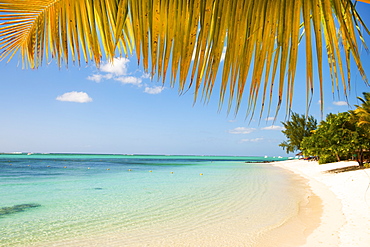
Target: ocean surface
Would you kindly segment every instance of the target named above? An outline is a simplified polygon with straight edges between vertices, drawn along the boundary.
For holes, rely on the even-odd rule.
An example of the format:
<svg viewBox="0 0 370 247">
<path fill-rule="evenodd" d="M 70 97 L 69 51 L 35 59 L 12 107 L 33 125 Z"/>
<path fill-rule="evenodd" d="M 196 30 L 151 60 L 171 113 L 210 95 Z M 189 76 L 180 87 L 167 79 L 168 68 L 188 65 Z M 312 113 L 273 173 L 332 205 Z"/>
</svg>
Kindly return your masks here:
<svg viewBox="0 0 370 247">
<path fill-rule="evenodd" d="M 0 154 L 0 246 L 253 246 L 263 234 L 281 225 L 297 213 L 299 204 L 303 199 L 307 191 L 306 185 L 286 171 L 266 163 L 255 163 L 284 159 L 267 157 L 171 156 L 119 155 L 35 154 Z"/>
</svg>

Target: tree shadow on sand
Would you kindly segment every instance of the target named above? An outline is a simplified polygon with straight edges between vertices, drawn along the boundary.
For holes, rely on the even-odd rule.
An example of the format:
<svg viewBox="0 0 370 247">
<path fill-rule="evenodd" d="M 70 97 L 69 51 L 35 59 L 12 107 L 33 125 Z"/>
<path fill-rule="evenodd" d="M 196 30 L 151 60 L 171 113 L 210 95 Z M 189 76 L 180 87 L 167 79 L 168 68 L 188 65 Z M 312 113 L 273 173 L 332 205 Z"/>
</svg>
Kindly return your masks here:
<svg viewBox="0 0 370 247">
<path fill-rule="evenodd" d="M 362 165 L 362 167 L 355 165 L 356 166 L 351 166 L 340 168 L 338 168 L 326 171 L 325 173 L 339 173 L 352 171 L 359 170 L 368 169 L 367 167 L 363 167 Z"/>
</svg>

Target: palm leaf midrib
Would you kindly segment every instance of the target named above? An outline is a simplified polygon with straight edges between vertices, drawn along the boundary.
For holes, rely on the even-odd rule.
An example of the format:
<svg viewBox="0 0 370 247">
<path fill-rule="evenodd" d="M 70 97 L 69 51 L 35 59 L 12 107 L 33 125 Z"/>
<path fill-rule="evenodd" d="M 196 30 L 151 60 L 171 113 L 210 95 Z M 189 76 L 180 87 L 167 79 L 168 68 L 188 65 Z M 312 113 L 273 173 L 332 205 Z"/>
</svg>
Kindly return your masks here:
<svg viewBox="0 0 370 247">
<path fill-rule="evenodd" d="M 39 43 L 44 41 L 44 39 L 40 40 L 36 43 L 36 39 L 37 40 L 41 38 L 36 32 L 41 29 L 38 25 L 43 23 L 41 19 L 44 17 L 45 13 L 49 11 L 56 3 L 63 2 L 63 0 L 54 0 L 52 1 L 33 1 L 26 4 L 12 3 L 12 13 L 17 12 L 17 14 L 7 15 L 8 21 L 1 24 L 5 26 L 1 28 L 0 34 L 4 36 L 0 41 L 13 39 L 13 44 L 4 44 L 0 49 L 4 49 L 3 53 L 0 56 L 1 60 L 5 57 L 10 54 L 10 59 L 13 57 L 17 50 L 22 49 L 27 49 L 30 54 L 34 54 L 36 49 L 37 49 L 36 53 L 40 53 L 40 47 L 44 45 Z M 34 57 L 39 57 L 44 54 L 38 54 Z"/>
</svg>

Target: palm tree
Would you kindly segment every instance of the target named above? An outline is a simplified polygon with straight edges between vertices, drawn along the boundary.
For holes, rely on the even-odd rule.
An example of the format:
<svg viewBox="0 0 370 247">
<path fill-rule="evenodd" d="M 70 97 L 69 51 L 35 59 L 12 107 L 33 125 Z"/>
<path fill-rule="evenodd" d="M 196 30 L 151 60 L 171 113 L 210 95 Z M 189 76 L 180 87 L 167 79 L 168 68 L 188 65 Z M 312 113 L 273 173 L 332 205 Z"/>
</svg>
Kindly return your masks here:
<svg viewBox="0 0 370 247">
<path fill-rule="evenodd" d="M 370 93 L 368 92 L 364 92 L 363 94 L 364 98 L 358 97 L 357 98 L 363 103 L 360 105 L 355 105 L 357 108 L 352 112 L 356 115 L 357 125 L 360 126 L 361 126 L 368 130 L 370 130 Z"/>
<path fill-rule="evenodd" d="M 357 158 L 360 166 L 364 165 L 363 164 L 364 157 L 365 153 L 369 156 L 369 143 L 368 145 L 370 138 L 370 93 L 368 92 L 363 92 L 363 94 L 364 98 L 360 97 L 357 97 L 360 102 L 362 102 L 361 105 L 355 105 L 356 109 L 352 111 L 350 111 L 352 124 L 357 127 L 358 139 L 360 139 L 361 140 L 356 140 L 362 145 L 358 150 Z"/>
<path fill-rule="evenodd" d="M 367 81 L 360 59 L 358 48 L 358 38 L 363 39 L 361 27 L 370 34 L 355 8 L 356 2 L 349 0 L 170 0 L 0 0 L 0 59 L 11 59 L 19 51 L 24 67 L 36 68 L 41 66 L 44 60 L 57 59 L 59 66 L 70 62 L 93 61 L 99 66 L 103 56 L 112 61 L 115 56 L 132 54 L 133 49 L 146 70 L 165 80 L 170 72 L 171 86 L 178 82 L 180 93 L 193 86 L 196 100 L 200 92 L 206 101 L 212 93 L 219 67 L 222 67 L 222 81 L 220 89 L 220 106 L 228 94 L 229 111 L 234 104 L 237 113 L 245 91 L 249 91 L 248 112 L 254 111 L 258 97 L 262 98 L 262 112 L 267 100 L 271 106 L 273 88 L 277 88 L 278 94 L 277 110 L 285 97 L 289 109 L 292 103 L 298 55 L 298 45 L 303 40 L 305 44 L 307 97 L 307 105 L 314 89 L 314 63 L 317 67 L 321 96 L 323 100 L 323 47 L 326 47 L 327 58 L 334 87 L 341 81 L 346 95 L 349 85 L 351 72 L 350 60 L 354 61 L 364 81 Z M 369 4 L 369 0 L 361 0 Z"/>
</svg>

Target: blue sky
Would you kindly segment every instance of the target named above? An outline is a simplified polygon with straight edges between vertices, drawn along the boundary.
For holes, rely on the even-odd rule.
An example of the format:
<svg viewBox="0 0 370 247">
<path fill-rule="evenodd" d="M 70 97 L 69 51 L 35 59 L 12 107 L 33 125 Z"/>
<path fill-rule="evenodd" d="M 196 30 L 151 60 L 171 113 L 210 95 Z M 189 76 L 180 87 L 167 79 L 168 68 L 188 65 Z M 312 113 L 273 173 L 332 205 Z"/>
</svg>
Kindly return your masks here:
<svg viewBox="0 0 370 247">
<path fill-rule="evenodd" d="M 259 124 L 258 108 L 254 119 L 245 118 L 247 96 L 237 116 L 232 113 L 228 115 L 226 105 L 218 112 L 218 97 L 217 84 L 208 105 L 199 100 L 193 105 L 193 89 L 179 96 L 177 88 L 170 88 L 169 81 L 163 85 L 155 79 L 151 80 L 134 57 L 116 58 L 114 66 L 104 63 L 99 71 L 92 63 L 78 67 L 71 63 L 68 68 L 63 67 L 59 69 L 54 60 L 36 70 L 22 69 L 16 56 L 10 63 L 0 62 L 0 102 L 1 112 L 0 135 L 0 152 L 44 152 L 101 153 L 144 154 L 186 154 L 209 155 L 251 155 L 288 156 L 278 145 L 286 138 L 281 132 L 282 126 L 281 121 L 285 120 L 285 108 L 281 109 L 277 119 L 273 122 L 274 111 L 268 116 L 266 111 Z M 342 112 L 353 108 L 353 104 L 358 104 L 356 97 L 369 90 L 357 72 L 353 69 L 352 86 L 349 96 L 350 105 L 346 105 L 344 95 L 332 94 L 330 75 L 325 71 L 325 107 L 324 114 Z M 301 53 L 297 71 L 293 111 L 304 114 L 306 110 L 304 53 Z M 316 87 L 309 114 L 321 120 L 318 85 Z M 361 55 L 366 74 L 370 78 L 370 55 L 362 48 Z M 358 3 L 365 22 L 370 26 L 370 5 Z M 370 46 L 370 36 L 365 34 L 366 42 Z"/>
</svg>

